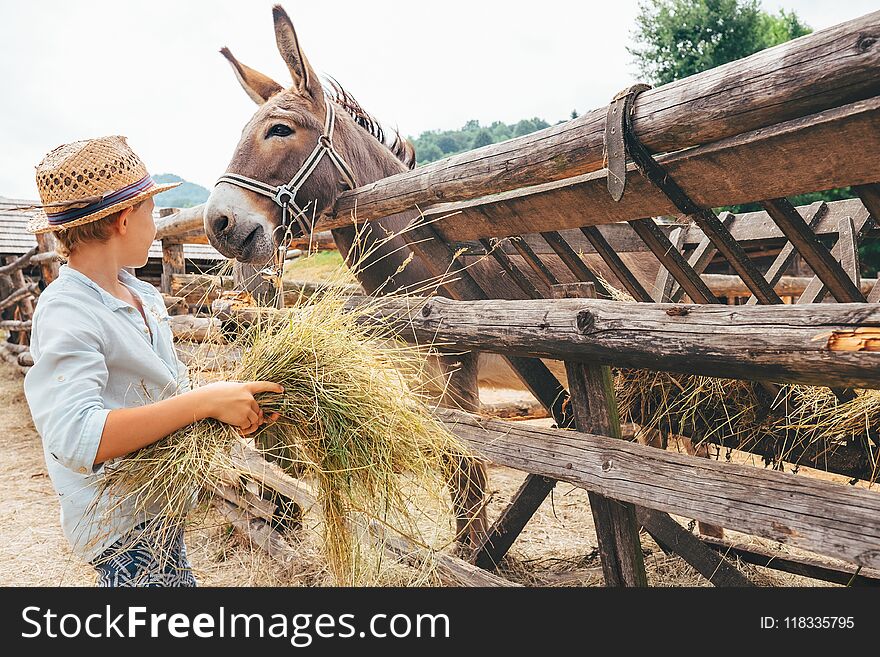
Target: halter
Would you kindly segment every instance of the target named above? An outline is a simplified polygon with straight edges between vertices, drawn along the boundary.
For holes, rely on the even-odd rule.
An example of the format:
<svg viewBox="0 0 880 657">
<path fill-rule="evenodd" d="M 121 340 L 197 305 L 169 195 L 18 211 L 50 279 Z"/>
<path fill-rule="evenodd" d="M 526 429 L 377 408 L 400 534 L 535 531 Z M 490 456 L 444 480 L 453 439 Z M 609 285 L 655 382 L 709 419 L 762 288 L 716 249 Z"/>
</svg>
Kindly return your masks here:
<svg viewBox="0 0 880 657">
<path fill-rule="evenodd" d="M 270 198 L 282 208 L 282 222 L 273 232 L 273 241 L 279 244 L 275 262 L 275 271 L 271 273 L 276 282 L 276 306 L 283 307 L 283 290 L 281 280 L 284 261 L 288 247 L 294 236 L 292 229 L 292 219 L 295 219 L 304 236 L 312 233 L 314 222 L 296 202 L 296 195 L 315 170 L 322 159 L 326 154 L 352 190 L 357 186 L 350 168 L 342 157 L 334 148 L 332 139 L 335 125 L 335 113 L 332 100 L 325 96 L 326 113 L 323 134 L 319 136 L 316 146 L 287 184 L 275 186 L 238 174 L 227 172 L 219 178 L 215 185 L 226 182 Z M 275 240 L 275 234 L 279 229 L 283 231 L 281 240 Z"/>
</svg>

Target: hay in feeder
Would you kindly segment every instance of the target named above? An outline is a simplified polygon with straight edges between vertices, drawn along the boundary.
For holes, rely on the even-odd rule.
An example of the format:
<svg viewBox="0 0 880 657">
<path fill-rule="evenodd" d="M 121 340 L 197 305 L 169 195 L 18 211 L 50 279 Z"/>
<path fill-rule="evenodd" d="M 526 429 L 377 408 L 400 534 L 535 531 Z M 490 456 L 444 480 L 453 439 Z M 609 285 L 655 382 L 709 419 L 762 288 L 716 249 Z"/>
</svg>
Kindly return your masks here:
<svg viewBox="0 0 880 657">
<path fill-rule="evenodd" d="M 621 421 L 635 423 L 644 432 L 688 437 L 696 444 L 708 442 L 727 447 L 761 454 L 766 464 L 780 469 L 785 461 L 797 466 L 805 454 L 829 454 L 842 444 L 857 444 L 865 449 L 865 461 L 871 465 L 871 474 L 865 478 L 872 484 L 880 473 L 877 449 L 880 445 L 880 391 L 858 390 L 852 400 L 841 402 L 830 388 L 791 384 L 775 384 L 765 386 L 758 382 L 642 370 L 615 369 L 615 390 Z M 616 301 L 634 301 L 631 296 L 603 281 Z"/>
</svg>

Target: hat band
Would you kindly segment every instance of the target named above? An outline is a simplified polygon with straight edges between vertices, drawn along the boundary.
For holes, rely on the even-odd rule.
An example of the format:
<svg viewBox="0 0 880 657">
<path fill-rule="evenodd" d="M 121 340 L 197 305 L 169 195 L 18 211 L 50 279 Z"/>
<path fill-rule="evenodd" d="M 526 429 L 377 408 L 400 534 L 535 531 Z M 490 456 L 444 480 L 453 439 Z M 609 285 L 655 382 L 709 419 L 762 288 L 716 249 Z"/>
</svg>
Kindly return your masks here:
<svg viewBox="0 0 880 657">
<path fill-rule="evenodd" d="M 46 213 L 50 225 L 61 225 L 98 212 L 108 207 L 130 199 L 153 187 L 155 183 L 152 177 L 148 174 L 141 179 L 108 195 L 97 202 L 83 207 L 55 213 Z"/>
</svg>

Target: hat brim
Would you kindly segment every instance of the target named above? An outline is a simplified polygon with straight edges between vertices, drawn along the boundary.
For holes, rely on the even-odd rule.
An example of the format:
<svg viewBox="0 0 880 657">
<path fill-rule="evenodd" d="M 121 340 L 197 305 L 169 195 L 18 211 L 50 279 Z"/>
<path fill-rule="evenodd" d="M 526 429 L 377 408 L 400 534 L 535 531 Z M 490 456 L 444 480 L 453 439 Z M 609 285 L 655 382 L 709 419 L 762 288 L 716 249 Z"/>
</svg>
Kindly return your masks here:
<svg viewBox="0 0 880 657">
<path fill-rule="evenodd" d="M 133 197 L 102 209 L 96 212 L 66 223 L 55 225 L 51 224 L 44 210 L 40 209 L 34 211 L 26 227 L 27 231 L 34 234 L 63 231 L 73 227 L 93 222 L 132 206 L 155 195 L 179 186 L 181 182 L 158 184 Z"/>
</svg>

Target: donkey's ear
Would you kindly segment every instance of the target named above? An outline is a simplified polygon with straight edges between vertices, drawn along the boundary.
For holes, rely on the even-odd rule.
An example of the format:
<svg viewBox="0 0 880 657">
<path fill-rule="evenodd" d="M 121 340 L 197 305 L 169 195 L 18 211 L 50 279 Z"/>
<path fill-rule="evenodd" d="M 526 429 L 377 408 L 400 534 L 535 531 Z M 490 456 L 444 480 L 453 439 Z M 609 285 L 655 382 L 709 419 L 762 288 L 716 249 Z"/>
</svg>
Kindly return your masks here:
<svg viewBox="0 0 880 657">
<path fill-rule="evenodd" d="M 224 47 L 220 51 L 223 56 L 229 61 L 232 66 L 238 80 L 250 98 L 259 105 L 263 104 L 273 95 L 278 92 L 284 90 L 282 86 L 270 78 L 261 73 L 242 64 L 232 55 L 228 48 Z"/>
<path fill-rule="evenodd" d="M 291 20 L 283 8 L 277 4 L 273 8 L 273 15 L 277 46 L 289 69 L 293 79 L 295 89 L 302 95 L 307 95 L 316 100 L 320 100 L 322 96 L 320 81 L 300 48 L 299 42 Z"/>
</svg>

